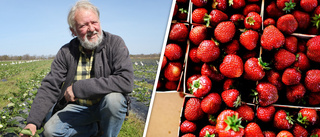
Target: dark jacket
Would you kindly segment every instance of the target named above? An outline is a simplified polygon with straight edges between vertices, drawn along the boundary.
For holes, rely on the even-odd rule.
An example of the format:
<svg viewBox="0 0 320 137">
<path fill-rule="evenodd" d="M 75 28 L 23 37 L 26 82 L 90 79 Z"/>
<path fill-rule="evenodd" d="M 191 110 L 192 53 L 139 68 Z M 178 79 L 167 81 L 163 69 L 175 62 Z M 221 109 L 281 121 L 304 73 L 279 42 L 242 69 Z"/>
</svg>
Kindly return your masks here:
<svg viewBox="0 0 320 137">
<path fill-rule="evenodd" d="M 118 92 L 127 95 L 133 91 L 133 69 L 132 64 L 128 50 L 122 38 L 107 32 L 103 32 L 104 37 L 102 43 L 96 48 L 94 58 L 94 68 L 95 78 L 83 80 L 79 80 L 73 83 L 73 90 L 76 98 L 87 99 L 92 99 L 103 96 L 112 92 Z M 60 49 L 57 54 L 51 65 L 51 70 L 48 74 L 42 81 L 41 85 L 31 107 L 29 115 L 27 119 L 27 123 L 33 123 L 39 128 L 46 115 L 55 103 L 65 105 L 64 94 L 65 90 L 71 85 L 74 79 L 79 58 L 79 47 L 80 43 L 78 39 L 74 38 Z"/>
</svg>

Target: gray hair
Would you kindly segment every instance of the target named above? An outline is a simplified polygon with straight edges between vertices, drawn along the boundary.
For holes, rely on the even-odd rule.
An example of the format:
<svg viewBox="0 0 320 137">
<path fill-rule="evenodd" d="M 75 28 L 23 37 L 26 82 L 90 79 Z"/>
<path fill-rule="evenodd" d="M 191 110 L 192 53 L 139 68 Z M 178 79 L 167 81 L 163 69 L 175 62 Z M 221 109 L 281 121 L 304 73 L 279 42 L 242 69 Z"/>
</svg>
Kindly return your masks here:
<svg viewBox="0 0 320 137">
<path fill-rule="evenodd" d="M 79 9 L 88 9 L 93 11 L 97 13 L 95 14 L 99 15 L 97 16 L 100 17 L 100 14 L 98 8 L 92 4 L 87 0 L 81 0 L 77 2 L 70 10 L 68 16 L 68 20 L 67 18 L 69 26 L 72 29 L 76 29 L 74 28 L 75 26 L 75 19 L 74 21 L 75 12 Z"/>
</svg>

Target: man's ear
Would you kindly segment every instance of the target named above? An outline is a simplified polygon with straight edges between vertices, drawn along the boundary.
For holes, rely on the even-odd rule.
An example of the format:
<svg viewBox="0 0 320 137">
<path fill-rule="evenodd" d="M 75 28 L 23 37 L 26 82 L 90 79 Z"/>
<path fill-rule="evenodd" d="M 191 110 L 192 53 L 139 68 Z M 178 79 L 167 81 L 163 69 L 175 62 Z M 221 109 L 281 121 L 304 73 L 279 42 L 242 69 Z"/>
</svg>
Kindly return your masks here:
<svg viewBox="0 0 320 137">
<path fill-rule="evenodd" d="M 70 31 L 72 32 L 72 36 L 75 37 L 76 35 L 76 33 L 73 28 L 69 27 Z"/>
</svg>

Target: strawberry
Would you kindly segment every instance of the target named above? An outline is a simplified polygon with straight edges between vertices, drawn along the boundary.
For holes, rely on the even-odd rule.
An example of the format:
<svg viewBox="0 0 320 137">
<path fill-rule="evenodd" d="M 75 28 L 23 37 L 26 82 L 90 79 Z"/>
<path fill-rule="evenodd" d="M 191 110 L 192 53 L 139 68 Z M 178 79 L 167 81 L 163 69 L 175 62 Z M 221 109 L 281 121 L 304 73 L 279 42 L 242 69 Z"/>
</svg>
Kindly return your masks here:
<svg viewBox="0 0 320 137">
<path fill-rule="evenodd" d="M 198 47 L 192 47 L 189 52 L 189 58 L 190 58 L 192 62 L 196 63 L 200 63 L 201 61 L 197 56 L 197 51 Z"/>
<path fill-rule="evenodd" d="M 229 43 L 226 45 L 225 46 L 223 49 L 226 54 L 237 54 L 237 52 L 238 52 L 240 48 L 239 41 L 235 39 L 233 40 Z"/>
<path fill-rule="evenodd" d="M 309 95 L 308 101 L 309 105 L 319 105 L 320 103 L 320 92 L 311 92 Z"/>
<path fill-rule="evenodd" d="M 171 27 L 169 34 L 169 40 L 171 40 L 179 42 L 183 42 L 187 40 L 188 35 L 189 31 L 187 27 L 184 23 L 174 23 Z"/>
<path fill-rule="evenodd" d="M 236 28 L 233 22 L 229 21 L 224 21 L 226 22 L 220 22 L 216 27 L 214 31 L 214 35 L 217 40 L 222 43 L 226 43 L 231 41 L 233 38 L 235 34 L 236 30 Z"/>
<path fill-rule="evenodd" d="M 292 53 L 296 53 L 298 49 L 298 39 L 294 36 L 288 36 L 286 37 L 285 38 L 285 46 L 284 44 L 285 49 L 291 52 Z"/>
<path fill-rule="evenodd" d="M 256 112 L 257 114 L 257 118 L 263 122 L 268 122 L 272 121 L 276 110 L 275 111 L 275 107 L 272 105 L 271 105 L 264 107 L 260 106 L 258 107 Z"/>
<path fill-rule="evenodd" d="M 305 95 L 306 91 L 306 89 L 303 84 L 299 83 L 299 84 L 291 86 L 287 86 L 286 91 L 286 96 L 288 101 L 292 103 L 299 101 L 301 101 Z"/>
<path fill-rule="evenodd" d="M 272 69 L 271 70 L 266 72 L 267 79 L 269 83 L 273 84 L 278 90 L 278 91 L 282 90 L 283 86 L 282 80 L 281 80 L 282 78 L 279 72 L 276 71 Z"/>
<path fill-rule="evenodd" d="M 255 116 L 255 114 L 252 108 L 246 104 L 244 104 L 242 105 L 235 110 L 235 111 L 239 113 L 239 117 L 242 118 L 243 121 L 253 121 L 253 120 Z"/>
<path fill-rule="evenodd" d="M 306 44 L 307 50 L 307 57 L 311 60 L 316 62 L 320 62 L 320 36 L 316 36 L 308 40 Z"/>
<path fill-rule="evenodd" d="M 200 25 L 201 26 L 196 26 L 192 28 L 189 34 L 189 39 L 193 44 L 198 45 L 207 37 L 207 30 L 206 26 Z"/>
<path fill-rule="evenodd" d="M 217 9 L 223 11 L 225 11 L 227 8 L 227 0 L 213 0 L 212 7 L 213 9 Z"/>
<path fill-rule="evenodd" d="M 189 0 L 176 0 L 177 3 L 186 4 L 188 1 Z"/>
<path fill-rule="evenodd" d="M 199 75 L 196 74 L 188 78 L 187 83 L 188 89 L 190 92 L 192 94 L 197 97 L 203 97 L 210 92 L 211 88 L 212 88 L 212 84 L 210 78 L 206 77 L 208 76 L 201 75 L 203 76 Z"/>
<path fill-rule="evenodd" d="M 303 108 L 299 110 L 297 121 L 301 124 L 307 126 L 308 126 L 311 125 L 309 126 L 315 125 L 315 124 L 318 120 L 319 118 L 316 110 L 314 109 L 307 108 Z"/>
<path fill-rule="evenodd" d="M 220 65 L 219 69 L 221 73 L 225 76 L 229 78 L 237 78 L 241 76 L 243 72 L 243 62 L 241 58 L 237 55 L 236 55 L 230 54 L 232 55 L 226 55 L 223 60 L 223 61 Z"/>
<path fill-rule="evenodd" d="M 223 86 L 223 90 L 235 89 L 237 86 L 238 82 L 234 79 L 229 78 L 225 80 Z"/>
<path fill-rule="evenodd" d="M 246 30 L 246 31 L 240 34 L 240 38 L 239 40 L 241 44 L 242 45 L 248 50 L 252 50 L 256 48 L 257 46 L 258 41 L 259 39 L 259 35 L 257 31 L 251 30 Z"/>
<path fill-rule="evenodd" d="M 278 8 L 275 1 L 271 1 L 269 5 L 267 5 L 266 10 L 266 12 L 268 16 L 274 18 L 272 17 L 276 17 L 276 18 L 281 16 L 285 14 L 285 12 Z"/>
<path fill-rule="evenodd" d="M 276 4 L 279 9 L 286 12 L 287 13 L 291 12 L 291 10 L 292 10 L 296 7 L 296 3 L 292 0 L 276 0 Z"/>
<path fill-rule="evenodd" d="M 197 137 L 195 135 L 191 133 L 188 133 L 181 136 L 182 137 Z"/>
<path fill-rule="evenodd" d="M 283 70 L 287 68 L 292 65 L 295 61 L 296 58 L 294 54 L 284 49 L 281 49 L 277 51 L 274 55 L 274 65 L 277 70 Z"/>
<path fill-rule="evenodd" d="M 298 23 L 294 16 L 291 14 L 286 14 L 282 16 L 277 20 L 277 21 L 276 25 L 278 29 L 284 33 L 289 35 L 296 31 L 298 27 Z"/>
<path fill-rule="evenodd" d="M 205 23 L 205 18 L 208 18 L 208 13 L 207 15 L 208 11 L 204 8 L 196 8 L 192 13 L 192 19 L 193 23 L 197 23 L 201 24 Z"/>
<path fill-rule="evenodd" d="M 279 98 L 277 88 L 273 85 L 267 82 L 261 82 L 256 86 L 256 90 L 258 94 L 259 101 L 259 105 L 263 106 L 267 106 L 272 104 L 276 102 L 278 99 Z"/>
<path fill-rule="evenodd" d="M 177 15 L 178 19 L 182 20 L 186 20 L 188 15 L 188 10 L 187 9 L 182 7 L 182 8 L 177 9 L 180 11 L 178 11 L 176 17 Z"/>
<path fill-rule="evenodd" d="M 241 97 L 240 92 L 236 89 L 229 89 L 231 90 L 226 90 L 221 93 L 222 100 L 223 100 L 228 107 L 235 108 L 239 107 L 241 104 Z"/>
<path fill-rule="evenodd" d="M 298 24 L 298 28 L 302 30 L 303 30 L 307 29 L 311 21 L 310 21 L 311 19 L 309 14 L 305 12 L 297 10 L 294 10 L 296 11 L 292 11 L 294 12 L 292 13 L 296 20 L 297 20 Z"/>
<path fill-rule="evenodd" d="M 304 83 L 307 89 L 311 91 L 312 92 L 320 92 L 320 70 L 318 69 L 313 69 L 308 71 L 307 70 Z"/>
<path fill-rule="evenodd" d="M 186 103 L 185 107 L 184 108 L 184 116 L 187 120 L 191 121 L 195 121 L 200 119 L 203 118 L 204 114 L 204 113 L 201 108 L 201 102 L 199 98 L 190 98 Z"/>
<path fill-rule="evenodd" d="M 275 127 L 282 130 L 289 130 L 293 127 L 294 123 L 292 122 L 294 122 L 292 118 L 293 116 L 289 114 L 290 113 L 282 109 L 279 109 L 275 114 L 273 123 L 274 127 Z"/>
<path fill-rule="evenodd" d="M 208 114 L 207 117 L 208 115 L 208 120 L 210 124 L 215 126 L 216 124 L 216 120 L 217 120 L 214 114 Z"/>
<path fill-rule="evenodd" d="M 176 3 L 174 8 L 173 15 L 173 16 L 177 16 L 176 15 L 178 11 L 178 7 L 179 8 L 177 3 Z"/>
<path fill-rule="evenodd" d="M 264 20 L 263 23 L 264 27 L 268 26 L 269 25 L 275 25 L 276 24 L 274 19 L 272 18 L 268 18 Z"/>
<path fill-rule="evenodd" d="M 298 52 L 301 52 L 306 53 L 306 42 L 304 41 L 300 41 L 299 39 L 298 44 Z"/>
<path fill-rule="evenodd" d="M 262 23 L 262 19 L 259 13 L 255 12 L 249 12 L 244 21 L 245 28 L 248 29 L 259 30 L 261 27 Z"/>
<path fill-rule="evenodd" d="M 209 137 L 213 136 L 213 137 L 217 134 L 216 127 L 212 125 L 207 125 L 205 126 L 200 130 L 199 137 Z"/>
<path fill-rule="evenodd" d="M 300 0 L 300 6 L 304 11 L 308 12 L 312 12 L 318 5 L 318 1 L 316 0 Z"/>
<path fill-rule="evenodd" d="M 248 4 L 248 6 L 247 4 L 243 10 L 243 15 L 246 16 L 251 12 L 255 12 L 260 13 L 261 8 L 260 7 L 259 5 L 255 4 Z"/>
<path fill-rule="evenodd" d="M 285 85 L 289 86 L 287 85 L 294 85 L 299 84 L 302 76 L 300 71 L 299 71 L 295 68 L 286 68 L 283 73 L 282 76 L 282 81 Z"/>
<path fill-rule="evenodd" d="M 311 136 L 309 137 L 319 137 L 320 135 L 320 128 L 314 128 L 311 132 Z"/>
<path fill-rule="evenodd" d="M 228 15 L 220 10 L 216 9 L 214 9 L 210 12 L 209 17 L 210 20 L 208 25 L 208 22 L 207 25 L 208 27 L 209 25 L 213 27 L 214 27 L 221 22 L 224 21 L 228 20 Z"/>
<path fill-rule="evenodd" d="M 258 55 L 258 54 L 256 50 L 248 50 L 244 51 L 244 52 L 242 56 L 242 59 L 245 61 L 251 58 L 259 56 Z"/>
<path fill-rule="evenodd" d="M 285 37 L 280 30 L 273 25 L 269 25 L 263 30 L 263 34 L 261 36 L 261 45 L 263 49 L 270 51 L 273 49 L 277 49 L 284 45 L 285 41 Z"/>
<path fill-rule="evenodd" d="M 199 7 L 203 7 L 207 4 L 208 0 L 191 0 L 191 1 L 195 6 Z"/>
<path fill-rule="evenodd" d="M 292 133 L 286 130 L 283 130 L 279 132 L 276 137 L 294 137 Z"/>
<path fill-rule="evenodd" d="M 230 17 L 229 21 L 230 20 L 231 21 L 238 27 L 242 25 L 243 25 L 243 21 L 245 18 L 245 16 L 241 14 L 236 14 L 238 13 L 234 14 Z"/>
<path fill-rule="evenodd" d="M 180 126 L 180 129 L 181 133 L 192 133 L 196 131 L 197 127 L 196 123 L 186 120 L 182 122 Z"/>
<path fill-rule="evenodd" d="M 257 123 L 253 122 L 252 122 L 248 124 L 247 125 L 245 128 L 245 137 L 264 137 L 263 133 L 260 127 Z"/>
<path fill-rule="evenodd" d="M 166 81 L 165 86 L 166 89 L 171 90 L 177 90 L 178 85 L 177 81 Z"/>
<path fill-rule="evenodd" d="M 220 54 L 220 50 L 218 46 L 218 43 L 217 43 L 212 40 L 205 40 L 201 42 L 198 47 L 197 53 L 197 57 L 203 62 L 210 62 L 214 61 L 218 58 Z"/>
<path fill-rule="evenodd" d="M 274 131 L 273 131 L 265 130 L 267 131 L 263 131 L 264 136 L 267 137 L 276 137 L 276 135 Z"/>
<path fill-rule="evenodd" d="M 293 130 L 293 135 L 296 137 L 308 137 L 308 132 L 305 128 L 300 125 L 296 123 L 295 123 L 292 132 Z"/>
<path fill-rule="evenodd" d="M 230 6 L 234 9 L 239 9 L 245 6 L 246 4 L 245 0 L 229 0 L 229 6 Z"/>
<path fill-rule="evenodd" d="M 268 67 L 269 64 L 262 61 L 261 57 L 257 58 L 254 58 L 254 57 L 247 60 L 244 65 L 244 78 L 248 80 L 257 81 L 261 80 L 265 75 L 265 69 L 267 70 L 272 69 Z"/>
<path fill-rule="evenodd" d="M 164 55 L 171 61 L 179 60 L 181 58 L 184 53 L 182 50 L 182 48 L 177 44 L 171 43 L 166 46 Z"/>
<path fill-rule="evenodd" d="M 165 67 L 168 61 L 167 62 L 167 57 L 165 56 L 163 56 L 161 67 L 161 70 Z"/>
<path fill-rule="evenodd" d="M 224 110 L 218 115 L 217 120 L 216 128 L 219 137 L 240 137 L 244 135 L 244 128 L 241 124 L 241 118 L 239 118 L 239 113 L 233 110 L 227 109 L 225 110 Z"/>
<path fill-rule="evenodd" d="M 170 81 L 178 81 L 180 79 L 180 75 L 182 71 L 182 63 L 180 62 L 170 62 L 166 65 L 168 66 L 164 69 L 164 74 L 165 78 L 169 80 Z"/>
<path fill-rule="evenodd" d="M 212 81 L 222 81 L 220 80 L 224 79 L 224 75 L 223 75 L 218 71 L 217 67 L 212 64 L 204 63 L 202 66 L 201 70 L 201 74 L 204 75 L 208 76 Z"/>
<path fill-rule="evenodd" d="M 217 93 L 210 93 L 202 99 L 201 103 L 201 107 L 204 112 L 208 114 L 213 114 L 217 113 L 220 109 L 220 108 L 222 101 L 220 95 Z"/>
</svg>

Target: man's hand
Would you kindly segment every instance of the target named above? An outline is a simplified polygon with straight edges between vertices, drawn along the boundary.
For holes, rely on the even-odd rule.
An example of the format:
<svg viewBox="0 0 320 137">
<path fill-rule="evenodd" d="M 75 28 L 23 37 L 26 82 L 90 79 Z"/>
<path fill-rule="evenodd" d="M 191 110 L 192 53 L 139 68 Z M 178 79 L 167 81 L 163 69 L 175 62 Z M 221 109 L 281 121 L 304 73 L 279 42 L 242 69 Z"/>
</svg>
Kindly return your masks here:
<svg viewBox="0 0 320 137">
<path fill-rule="evenodd" d="M 75 98 L 72 88 L 72 84 L 71 86 L 69 86 L 66 90 L 64 94 L 64 96 L 66 100 L 66 101 L 71 102 L 73 102 L 77 100 L 77 98 Z"/>
<path fill-rule="evenodd" d="M 30 129 L 32 133 L 32 135 L 36 135 L 35 134 L 37 130 L 36 125 L 32 124 L 27 124 L 29 125 L 25 125 L 27 126 L 23 129 Z M 29 137 L 29 135 L 25 135 L 21 133 L 20 132 L 19 136 L 24 137 Z"/>
</svg>

